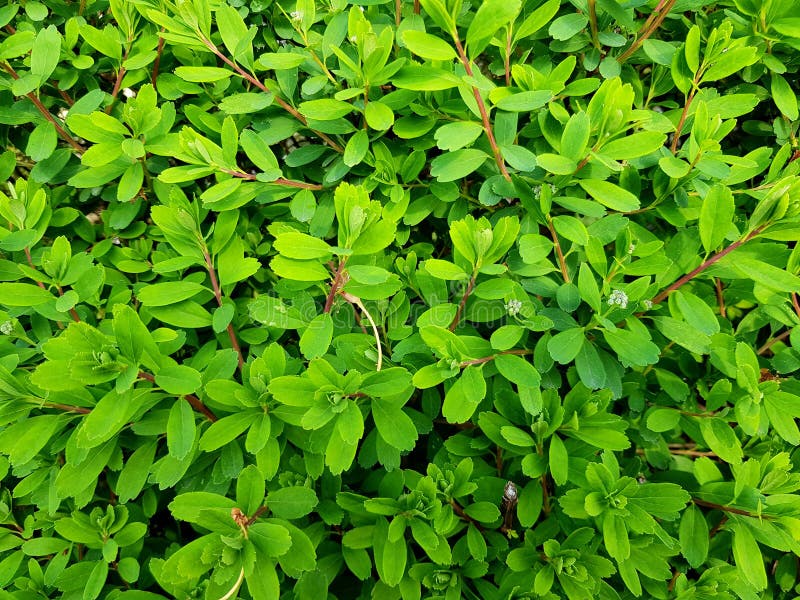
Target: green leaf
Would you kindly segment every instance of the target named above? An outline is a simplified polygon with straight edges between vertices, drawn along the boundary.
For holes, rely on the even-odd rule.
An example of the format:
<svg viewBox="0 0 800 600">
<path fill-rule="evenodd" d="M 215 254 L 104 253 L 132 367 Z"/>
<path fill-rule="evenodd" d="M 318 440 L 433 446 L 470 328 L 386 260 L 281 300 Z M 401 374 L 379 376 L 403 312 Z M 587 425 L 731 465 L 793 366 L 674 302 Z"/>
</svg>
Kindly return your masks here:
<svg viewBox="0 0 800 600">
<path fill-rule="evenodd" d="M 334 326 L 331 316 L 326 312 L 315 317 L 309 324 L 301 336 L 299 344 L 301 352 L 306 359 L 310 360 L 324 355 L 327 351 L 333 338 Z"/>
<path fill-rule="evenodd" d="M 23 283 L 0 283 L 0 304 L 9 307 L 24 307 L 37 306 L 51 301 L 55 302 L 55 297 L 48 291 L 35 285 Z"/>
<path fill-rule="evenodd" d="M 800 115 L 798 108 L 797 95 L 783 76 L 773 72 L 771 75 L 771 91 L 772 97 L 778 109 L 792 121 L 797 120 Z"/>
<path fill-rule="evenodd" d="M 466 44 L 468 53 L 471 58 L 477 57 L 489 44 L 494 35 L 516 18 L 521 8 L 521 0 L 485 0 L 480 5 L 471 22 L 466 34 Z"/>
<path fill-rule="evenodd" d="M 565 445 L 559 436 L 553 435 L 550 440 L 548 459 L 550 471 L 554 482 L 558 485 L 564 485 L 568 480 L 568 466 L 569 468 L 568 454 Z"/>
<path fill-rule="evenodd" d="M 367 104 L 364 114 L 367 123 L 369 127 L 378 131 L 384 131 L 390 128 L 394 123 L 394 114 L 391 108 L 385 104 L 379 101 L 372 101 Z"/>
<path fill-rule="evenodd" d="M 303 486 L 293 486 L 278 489 L 270 492 L 267 496 L 267 505 L 272 514 L 278 518 L 289 519 L 299 519 L 309 514 L 317 506 L 318 502 L 317 496 L 313 489 Z"/>
<path fill-rule="evenodd" d="M 167 444 L 169 453 L 178 460 L 183 460 L 189 453 L 193 447 L 196 435 L 196 429 L 194 412 L 188 402 L 177 400 L 173 402 L 167 423 Z"/>
<path fill-rule="evenodd" d="M 649 155 L 661 148 L 666 140 L 666 135 L 662 133 L 647 131 L 643 131 L 626 136 L 609 142 L 603 145 L 599 151 L 602 155 L 615 160 L 630 160 Z"/>
<path fill-rule="evenodd" d="M 553 94 L 548 90 L 540 90 L 536 91 L 531 91 L 521 92 L 506 96 L 500 99 L 496 104 L 497 108 L 511 112 L 528 112 L 540 108 L 549 102 L 552 98 Z"/>
<path fill-rule="evenodd" d="M 201 292 L 206 290 L 205 287 L 197 283 L 185 281 L 172 281 L 148 285 L 139 290 L 137 297 L 142 304 L 146 306 L 168 306 L 192 298 Z"/>
<path fill-rule="evenodd" d="M 679 539 L 681 546 L 681 552 L 691 567 L 697 570 L 705 562 L 708 555 L 709 545 L 709 528 L 705 517 L 700 509 L 692 503 L 684 512 L 681 519 L 679 530 Z"/>
<path fill-rule="evenodd" d="M 768 582 L 764 561 L 760 548 L 748 525 L 738 522 L 733 525 L 733 556 L 739 572 L 758 592 L 767 588 Z"/>
<path fill-rule="evenodd" d="M 534 366 L 522 357 L 511 354 L 500 354 L 495 357 L 494 363 L 500 374 L 510 381 L 517 385 L 532 388 L 538 387 L 541 382 L 541 376 Z"/>
<path fill-rule="evenodd" d="M 404 45 L 413 53 L 426 59 L 438 61 L 449 61 L 456 58 L 456 53 L 452 46 L 440 38 L 424 32 L 412 30 L 405 30 L 402 35 Z"/>
<path fill-rule="evenodd" d="M 165 391 L 171 394 L 180 395 L 192 394 L 200 388 L 201 384 L 201 378 L 200 374 L 196 369 L 183 365 L 176 365 L 162 368 L 155 376 L 155 383 Z"/>
<path fill-rule="evenodd" d="M 332 253 L 332 248 L 324 241 L 304 233 L 296 232 L 280 233 L 276 238 L 274 244 L 275 249 L 282 255 L 292 259 L 298 259 L 302 260 L 313 259 L 329 259 Z"/>
<path fill-rule="evenodd" d="M 548 351 L 552 359 L 562 364 L 566 364 L 574 360 L 583 345 L 585 341 L 585 333 L 583 328 L 572 328 L 557 334 L 548 341 L 547 346 Z"/>
<path fill-rule="evenodd" d="M 458 77 L 449 71 L 425 66 L 405 66 L 391 79 L 394 86 L 400 89 L 405 89 L 419 91 L 435 91 L 449 89 L 460 85 L 461 81 Z"/>
<path fill-rule="evenodd" d="M 448 152 L 437 157 L 431 163 L 431 176 L 436 177 L 439 182 L 449 182 L 464 178 L 483 164 L 488 157 L 483 151 L 475 149 L 461 149 L 453 152 Z"/>
<path fill-rule="evenodd" d="M 585 28 L 589 21 L 587 16 L 581 13 L 572 13 L 561 16 L 552 22 L 548 30 L 549 35 L 557 40 L 567 40 L 574 36 Z"/>
<path fill-rule="evenodd" d="M 472 121 L 457 121 L 440 126 L 434 135 L 438 147 L 443 150 L 452 151 L 460 149 L 470 145 L 483 133 L 483 128 L 479 123 Z"/>
<path fill-rule="evenodd" d="M 175 69 L 175 74 L 182 79 L 189 82 L 202 83 L 207 83 L 220 81 L 228 78 L 233 75 L 232 71 L 225 68 L 217 67 L 203 67 L 181 66 Z"/>
<path fill-rule="evenodd" d="M 581 111 L 572 115 L 567 122 L 562 133 L 560 148 L 561 155 L 575 161 L 579 161 L 584 158 L 589 138 L 591 127 L 588 115 L 585 112 Z"/>
<path fill-rule="evenodd" d="M 39 79 L 40 83 L 44 83 L 52 74 L 56 68 L 59 62 L 61 47 L 61 35 L 53 24 L 38 31 L 31 51 L 30 62 L 31 73 Z"/>
<path fill-rule="evenodd" d="M 640 203 L 638 198 L 630 192 L 612 183 L 606 181 L 590 179 L 592 180 L 582 180 L 579 182 L 581 186 L 589 195 L 602 204 L 613 210 L 624 212 L 629 212 L 640 208 Z"/>
<path fill-rule="evenodd" d="M 345 164 L 352 167 L 362 162 L 369 149 L 369 138 L 368 133 L 364 130 L 360 130 L 350 137 L 344 151 L 343 160 Z"/>
<path fill-rule="evenodd" d="M 378 433 L 390 445 L 402 451 L 409 451 L 413 449 L 418 438 L 418 432 L 413 422 L 405 412 L 383 400 L 374 400 L 372 404 L 372 413 Z"/>
<path fill-rule="evenodd" d="M 706 194 L 701 207 L 699 222 L 700 238 L 707 252 L 712 252 L 716 250 L 731 230 L 735 207 L 732 191 L 722 184 L 716 184 L 710 188 Z"/>
<path fill-rule="evenodd" d="M 298 108 L 301 114 L 307 118 L 322 121 L 328 121 L 341 118 L 353 111 L 353 105 L 343 101 L 331 99 L 318 99 L 304 102 L 300 104 Z"/>
<path fill-rule="evenodd" d="M 486 393 L 486 384 L 480 367 L 472 366 L 467 366 L 456 381 L 450 388 L 445 396 L 442 411 L 443 416 L 451 423 L 461 423 L 469 420 Z"/>
<path fill-rule="evenodd" d="M 482 523 L 491 523 L 499 519 L 501 515 L 499 509 L 496 505 L 489 502 L 481 501 L 468 505 L 464 507 L 464 513 L 471 518 Z"/>
</svg>

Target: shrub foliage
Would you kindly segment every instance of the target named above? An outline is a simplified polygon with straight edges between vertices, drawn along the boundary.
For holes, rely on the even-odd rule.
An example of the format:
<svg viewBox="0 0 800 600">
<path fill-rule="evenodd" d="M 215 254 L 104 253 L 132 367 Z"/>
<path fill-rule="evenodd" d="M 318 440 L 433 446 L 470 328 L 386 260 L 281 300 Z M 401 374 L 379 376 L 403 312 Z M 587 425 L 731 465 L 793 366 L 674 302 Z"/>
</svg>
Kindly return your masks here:
<svg viewBox="0 0 800 600">
<path fill-rule="evenodd" d="M 795 598 L 800 544 L 800 430 L 800 299 L 800 199 L 797 82 L 800 24 L 793 1 L 776 0 L 418 0 L 324 0 L 27 0 L 0 7 L 0 182 L 0 475 L 0 598 L 254 598 L 482 599 Z"/>
</svg>

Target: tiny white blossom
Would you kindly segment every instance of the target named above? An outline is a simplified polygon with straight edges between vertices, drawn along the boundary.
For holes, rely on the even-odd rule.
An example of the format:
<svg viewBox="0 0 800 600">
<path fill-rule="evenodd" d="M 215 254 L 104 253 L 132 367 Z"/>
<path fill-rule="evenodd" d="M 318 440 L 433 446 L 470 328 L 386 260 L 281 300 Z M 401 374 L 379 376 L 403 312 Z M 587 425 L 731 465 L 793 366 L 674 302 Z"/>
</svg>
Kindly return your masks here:
<svg viewBox="0 0 800 600">
<path fill-rule="evenodd" d="M 628 248 L 628 254 L 633 254 L 633 251 L 634 253 L 636 247 L 635 244 L 633 244 L 631 243 Z"/>
<path fill-rule="evenodd" d="M 505 304 L 505 308 L 509 316 L 516 316 L 520 311 L 522 307 L 522 303 L 520 300 L 512 299 Z"/>
<path fill-rule="evenodd" d="M 1 324 L 0 325 L 0 332 L 4 335 L 10 335 L 13 331 L 13 325 L 11 321 L 6 321 Z"/>
<path fill-rule="evenodd" d="M 360 11 L 363 13 L 365 10 L 366 9 L 362 6 L 359 6 Z"/>
<path fill-rule="evenodd" d="M 644 308 L 648 310 L 652 308 L 653 306 L 653 304 L 651 300 L 647 299 L 643 301 Z"/>
<path fill-rule="evenodd" d="M 357 41 L 357 37 L 354 35 L 349 37 L 349 41 L 352 43 L 356 43 Z"/>
<path fill-rule="evenodd" d="M 293 20 L 298 21 L 302 20 L 302 19 L 304 15 L 303 11 L 291 11 L 290 16 Z"/>
<path fill-rule="evenodd" d="M 124 88 L 122 91 L 123 96 L 128 99 L 132 98 L 136 96 L 136 92 L 130 88 Z"/>
<path fill-rule="evenodd" d="M 66 119 L 69 113 L 67 108 L 61 107 L 58 112 L 58 116 L 62 121 Z"/>
<path fill-rule="evenodd" d="M 532 189 L 533 195 L 536 200 L 540 200 L 539 199 L 541 195 L 542 185 L 537 185 L 539 186 L 536 186 Z"/>
<path fill-rule="evenodd" d="M 556 193 L 557 189 L 558 189 L 556 185 L 552 184 L 549 184 L 550 189 L 552 193 Z"/>
<path fill-rule="evenodd" d="M 626 293 L 621 290 L 616 289 L 613 290 L 608 299 L 608 304 L 612 306 L 616 305 L 623 309 L 627 308 L 628 301 L 628 297 Z"/>
</svg>

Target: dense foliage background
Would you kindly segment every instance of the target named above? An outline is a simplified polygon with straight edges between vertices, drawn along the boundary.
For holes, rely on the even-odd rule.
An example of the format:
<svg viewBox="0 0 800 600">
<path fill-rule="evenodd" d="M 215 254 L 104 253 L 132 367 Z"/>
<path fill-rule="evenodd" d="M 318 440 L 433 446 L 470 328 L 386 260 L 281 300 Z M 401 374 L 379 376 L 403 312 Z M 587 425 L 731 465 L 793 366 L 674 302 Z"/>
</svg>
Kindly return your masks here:
<svg viewBox="0 0 800 600">
<path fill-rule="evenodd" d="M 176 598 L 577 599 L 646 597 L 664 599 L 796 598 L 800 547 L 800 379 L 800 249 L 797 72 L 800 65 L 800 18 L 791 0 L 429 0 L 411 1 L 281 0 L 25 0 L 0 7 L 0 252 L 0 598 Z"/>
</svg>

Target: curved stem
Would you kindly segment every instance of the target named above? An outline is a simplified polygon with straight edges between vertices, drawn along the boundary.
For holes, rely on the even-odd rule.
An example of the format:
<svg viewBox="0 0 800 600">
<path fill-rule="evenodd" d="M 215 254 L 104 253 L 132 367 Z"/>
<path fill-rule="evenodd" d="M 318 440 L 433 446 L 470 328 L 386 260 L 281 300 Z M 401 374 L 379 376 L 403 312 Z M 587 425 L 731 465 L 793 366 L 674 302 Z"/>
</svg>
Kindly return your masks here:
<svg viewBox="0 0 800 600">
<path fill-rule="evenodd" d="M 377 361 L 376 371 L 381 371 L 383 356 L 381 342 L 377 326 L 371 315 L 364 305 L 360 298 L 346 292 L 341 294 L 346 301 L 358 307 L 367 318 L 370 323 L 376 341 L 377 353 L 378 354 Z"/>
</svg>

